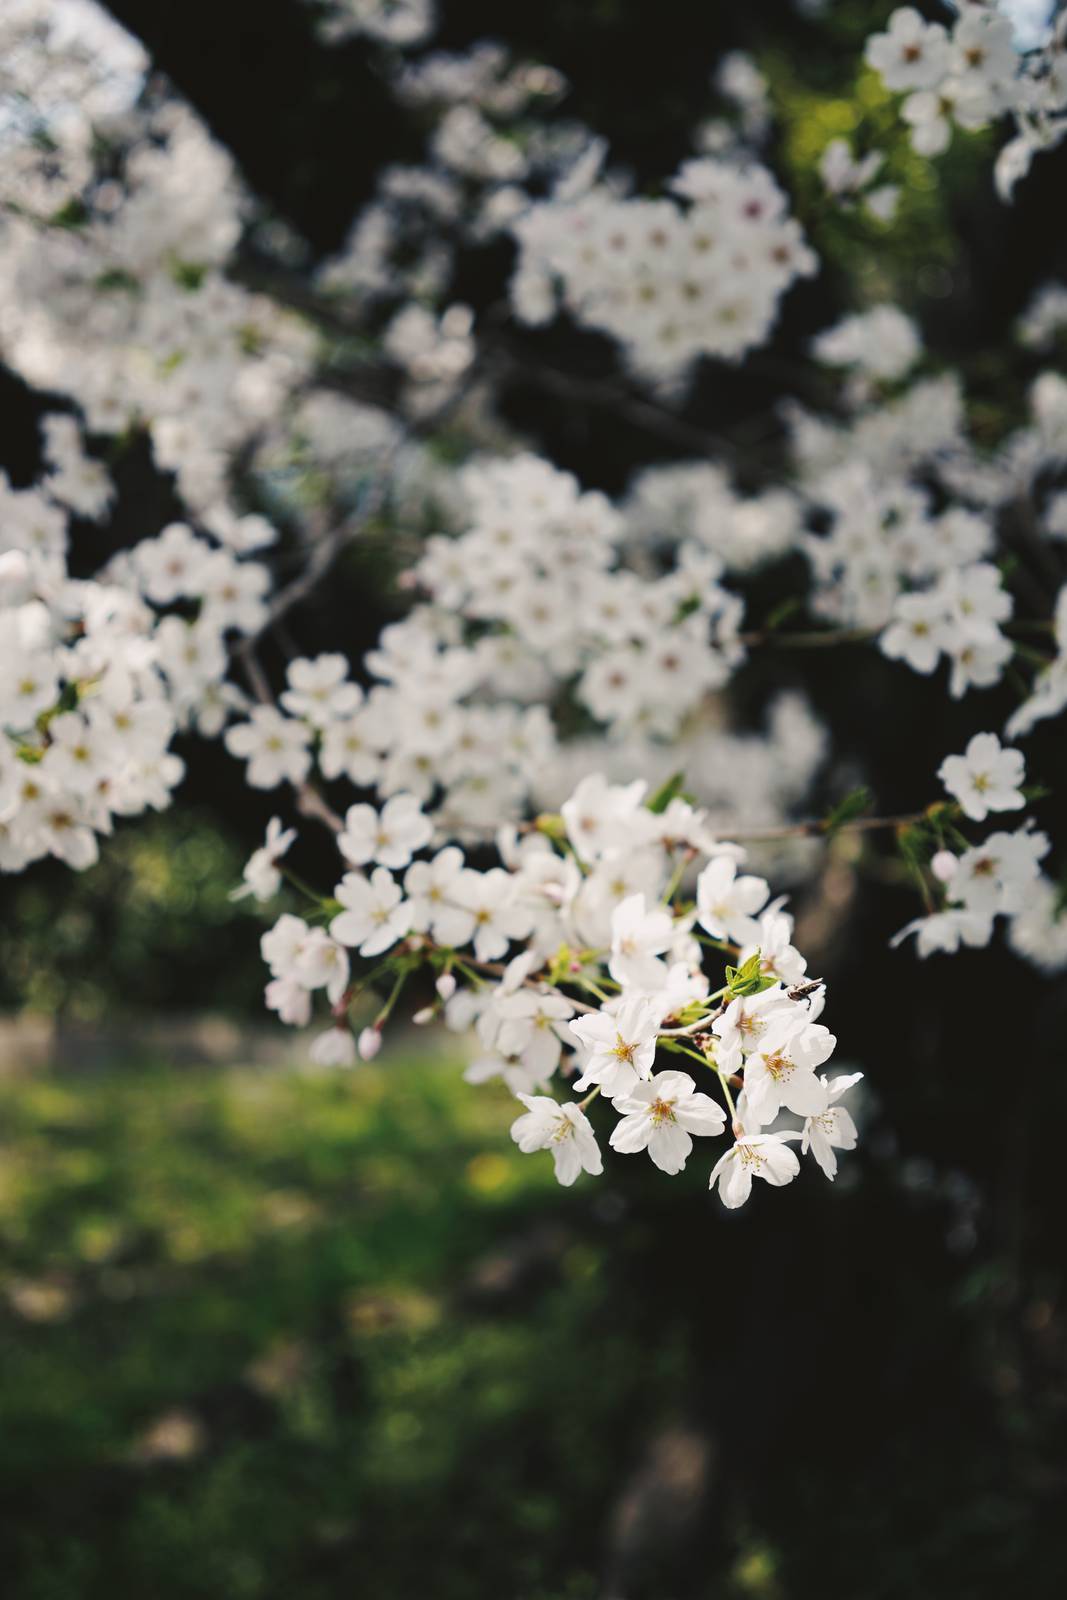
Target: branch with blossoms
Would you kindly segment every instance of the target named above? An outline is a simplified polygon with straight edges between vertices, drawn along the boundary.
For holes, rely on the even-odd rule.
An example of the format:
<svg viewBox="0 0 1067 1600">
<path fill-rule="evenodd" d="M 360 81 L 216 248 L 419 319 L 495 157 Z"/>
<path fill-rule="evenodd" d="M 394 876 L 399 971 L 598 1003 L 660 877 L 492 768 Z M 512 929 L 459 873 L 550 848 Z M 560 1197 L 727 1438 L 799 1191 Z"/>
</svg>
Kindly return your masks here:
<svg viewBox="0 0 1067 1600">
<path fill-rule="evenodd" d="M 889 90 L 904 97 L 900 113 L 910 128 L 913 147 L 924 156 L 939 156 L 949 147 L 956 128 L 974 131 L 1008 115 L 1014 121 L 1015 135 L 999 152 L 994 172 L 998 193 L 1007 200 L 1029 170 L 1035 155 L 1060 145 L 1067 132 L 1067 13 L 1049 20 L 1045 40 L 1021 51 L 1015 37 L 1015 21 L 989 0 L 967 0 L 952 28 L 926 21 L 914 7 L 900 7 L 891 14 L 886 31 L 869 38 L 865 57 Z"/>
<path fill-rule="evenodd" d="M 615 1116 L 607 1141 L 619 1153 L 647 1152 L 668 1175 L 683 1170 L 696 1137 L 733 1137 L 709 1177 L 728 1207 L 743 1204 L 756 1177 L 780 1187 L 799 1173 L 796 1142 L 833 1178 L 838 1150 L 855 1147 L 855 1125 L 839 1098 L 858 1078 L 820 1075 L 836 1041 L 819 1020 L 825 992 L 791 942 L 793 923 L 762 878 L 737 870 L 742 851 L 709 836 L 703 815 L 679 798 L 643 804 L 644 785 L 613 786 L 596 777 L 585 779 L 561 810 L 488 870 L 476 870 L 454 844 L 429 853 L 434 828 L 412 796 L 395 794 L 380 811 L 366 804 L 350 807 L 337 844 L 346 869 L 329 897 L 303 889 L 311 904 L 306 918 L 286 912 L 262 939 L 272 976 L 266 1000 L 286 1023 L 308 1024 L 317 992 L 324 991 L 331 1022 L 310 1049 L 322 1065 L 351 1064 L 358 1048 L 349 1020 L 371 986 L 388 996 L 358 1037 L 359 1053 L 373 1058 L 403 988 L 423 972 L 433 977 L 437 996 L 415 1019 L 474 1029 L 479 1048 L 465 1075 L 473 1084 L 499 1078 L 526 1108 L 511 1130 L 522 1151 L 550 1150 L 560 1183 L 603 1170 L 592 1102 L 609 1102 Z M 246 890 L 262 899 L 276 894 L 292 836 L 275 823 L 246 870 Z M 713 978 L 705 970 L 713 950 L 734 957 Z M 782 1112 L 802 1119 L 797 1127 L 781 1125 Z M 373 964 L 354 978 L 352 961 Z"/>
<path fill-rule="evenodd" d="M 286 1023 L 307 1024 L 322 994 L 329 1012 L 313 1057 L 339 1066 L 375 1052 L 414 991 L 418 1020 L 475 1032 L 472 1080 L 499 1079 L 525 1102 L 516 1141 L 552 1151 L 564 1182 L 599 1165 L 597 1135 L 677 1171 L 697 1136 L 733 1139 L 712 1175 L 728 1205 L 743 1201 L 754 1175 L 781 1186 L 809 1149 L 828 1173 L 856 1133 L 838 1098 L 852 1080 L 819 1073 L 833 1045 L 783 902 L 740 864 L 745 842 L 768 847 L 769 875 L 801 880 L 818 839 L 891 836 L 924 907 L 908 928 L 921 955 L 989 942 L 999 918 L 1015 951 L 1049 972 L 1067 966 L 1067 923 L 1046 837 L 1031 826 L 974 833 L 1030 799 L 1019 741 L 1067 708 L 1067 381 L 1043 356 L 1067 324 L 1067 286 L 1044 287 L 1002 357 L 1022 400 L 991 438 L 966 371 L 941 365 L 905 307 L 873 300 L 858 271 L 837 317 L 788 362 L 767 347 L 787 296 L 816 272 L 823 225 L 847 218 L 858 250 L 909 201 L 873 152 L 833 139 L 817 160 L 815 200 L 770 168 L 776 94 L 751 59 L 726 57 L 688 155 L 646 192 L 591 128 L 556 115 L 563 79 L 496 46 L 403 56 L 431 25 L 429 5 L 333 4 L 334 27 L 379 48 L 382 81 L 427 137 L 419 163 L 383 166 L 340 251 L 318 265 L 261 207 L 194 111 L 162 84 L 141 47 L 84 0 L 85 30 L 63 30 L 32 0 L 0 24 L 13 87 L 1 86 L 0 309 L 6 360 L 26 382 L 70 408 L 43 421 L 43 470 L 33 489 L 0 485 L 0 871 L 19 871 L 48 854 L 87 868 L 118 821 L 169 803 L 184 770 L 172 747 L 180 734 L 223 740 L 255 792 L 290 786 L 295 811 L 326 826 L 341 852 L 328 893 L 298 883 L 287 864 L 295 833 L 276 817 L 239 890 L 269 901 L 287 882 L 302 901 L 264 936 L 268 1004 Z M 754 653 L 866 646 L 960 702 L 1003 681 L 1019 700 L 1001 733 L 981 731 L 939 770 L 948 795 L 908 815 L 878 816 L 857 792 L 820 820 L 801 821 L 828 742 L 815 708 L 783 682 L 757 727 L 730 727 L 734 683 Z M 1008 69 L 1004 26 L 986 5 L 969 4 L 950 32 L 900 10 L 867 52 L 924 147 L 1005 111 L 1052 142 L 1063 129 L 1062 26 Z M 407 610 L 363 657 L 294 654 L 284 626 L 342 574 L 353 542 L 373 537 L 388 551 Z M 574 414 L 616 417 L 650 458 L 612 498 L 558 467 L 506 421 L 520 385 Z M 182 513 L 95 567 L 74 546 L 116 497 L 99 440 L 116 456 L 136 433 Z M 719 430 L 706 422 L 696 378 L 708 360 L 772 380 L 794 398 Z M 564 317 L 615 353 L 609 377 L 563 371 L 540 330 Z M 453 301 L 468 253 L 509 263 L 480 308 Z M 760 574 L 790 559 L 790 595 L 768 616 L 751 616 Z M 59 114 L 72 98 L 95 110 L 100 127 Z"/>
</svg>

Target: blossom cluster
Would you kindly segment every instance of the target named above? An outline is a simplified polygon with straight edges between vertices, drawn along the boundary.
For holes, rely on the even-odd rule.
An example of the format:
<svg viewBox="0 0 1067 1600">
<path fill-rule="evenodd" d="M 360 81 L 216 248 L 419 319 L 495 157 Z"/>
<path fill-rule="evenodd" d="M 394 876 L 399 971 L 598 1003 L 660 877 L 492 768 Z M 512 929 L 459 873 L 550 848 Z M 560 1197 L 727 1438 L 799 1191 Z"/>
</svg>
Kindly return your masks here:
<svg viewBox="0 0 1067 1600">
<path fill-rule="evenodd" d="M 320 12 L 320 31 L 325 42 L 339 42 L 354 36 L 364 35 L 379 43 L 399 48 L 407 48 L 420 44 L 432 33 L 436 19 L 434 0 L 311 0 Z"/>
<path fill-rule="evenodd" d="M 798 540 L 811 563 L 814 582 L 809 608 L 829 624 L 876 634 L 883 653 L 926 675 L 947 664 L 949 692 L 954 697 L 995 684 L 1021 655 L 1011 635 L 1018 606 L 1011 569 L 998 562 L 1003 534 L 1021 514 L 1027 518 L 1028 539 L 1036 551 L 1059 540 L 1063 503 L 1054 485 L 1067 459 L 1067 385 L 1055 371 L 1040 372 L 1029 387 L 1030 420 L 1008 435 L 993 452 L 979 449 L 968 435 L 964 395 L 955 374 L 920 378 L 883 400 L 867 381 L 850 395 L 852 414 L 832 424 L 796 405 L 790 418 L 803 498 L 820 527 Z M 1062 707 L 1060 655 L 1038 659 L 1032 697 L 1007 726 L 1013 737 Z M 883 362 L 900 342 L 901 331 L 887 324 L 875 362 Z M 1058 640 L 1063 626 L 1054 596 L 1054 616 L 1040 623 Z M 1031 597 L 1035 579 L 1021 577 Z M 863 357 L 869 374 L 873 356 Z"/>
<path fill-rule="evenodd" d="M 1017 134 L 1001 151 L 995 172 L 999 191 L 1006 197 L 1029 169 L 1034 154 L 1059 142 L 1067 131 L 1067 21 L 1061 16 L 1043 45 L 1023 53 L 1016 43 L 1013 20 L 991 0 L 962 0 L 953 28 L 925 20 L 913 6 L 897 8 L 889 18 L 887 30 L 868 39 L 865 57 L 890 90 L 905 95 L 901 114 L 910 127 L 913 147 L 924 156 L 937 156 L 949 146 L 954 125 L 967 130 L 980 129 L 1008 113 L 1015 119 Z"/>
<path fill-rule="evenodd" d="M 620 777 L 631 764 L 665 779 L 682 760 L 703 793 L 727 811 L 769 824 L 782 819 L 805 790 L 824 752 L 820 728 L 796 696 L 775 703 L 767 736 L 758 740 L 716 731 L 707 723 L 710 706 L 746 653 L 738 640 L 742 602 L 719 582 L 722 564 L 697 534 L 657 540 L 662 576 L 648 572 L 649 539 L 636 531 L 645 512 L 631 516 L 538 457 L 522 455 L 470 463 L 459 475 L 461 533 L 431 535 L 405 581 L 428 597 L 388 628 L 360 666 L 361 686 L 340 653 L 292 661 L 278 706 L 258 706 L 225 733 L 229 750 L 248 762 L 248 782 L 259 789 L 304 780 L 315 769 L 327 782 L 345 781 L 383 796 L 413 793 L 456 833 L 483 836 L 505 821 L 520 821 L 532 806 L 558 806 L 583 769 L 604 758 Z M 770 516 L 787 514 L 771 494 L 758 504 Z M 567 721 L 582 731 L 564 740 Z M 740 527 L 744 501 L 733 507 Z"/>
<path fill-rule="evenodd" d="M 44 453 L 52 469 L 35 489 L 15 490 L 0 482 L 5 542 L 0 567 L 0 870 L 15 871 L 49 853 L 82 870 L 98 858 L 98 835 L 112 832 L 113 819 L 167 806 L 185 767 L 169 746 L 183 727 L 215 736 L 247 698 L 228 678 L 230 645 L 257 632 L 268 618 L 269 568 L 249 555 L 274 541 L 276 531 L 260 516 L 208 515 L 199 531 L 177 522 L 110 559 L 90 581 L 71 576 L 72 518 L 99 520 L 107 511 L 114 491 L 103 464 L 86 454 L 75 419 L 57 412 L 43 418 Z"/>
<path fill-rule="evenodd" d="M 520 253 L 511 291 L 515 314 L 534 326 L 550 320 L 557 306 L 557 285 L 563 306 L 577 320 L 617 338 L 633 370 L 658 385 L 675 386 L 701 354 L 736 360 L 768 338 L 783 294 L 797 278 L 813 273 L 817 262 L 783 194 L 766 167 L 703 157 L 686 161 L 668 185 L 675 199 L 619 198 L 610 184 L 596 181 L 596 167 L 591 162 L 559 192 L 521 214 L 513 226 Z"/>
<path fill-rule="evenodd" d="M 424 968 L 436 975 L 436 996 L 420 1020 L 441 1011 L 451 1028 L 474 1029 L 478 1050 L 465 1075 L 473 1084 L 500 1079 L 524 1107 L 511 1132 L 522 1151 L 549 1150 L 561 1184 L 603 1169 L 590 1105 L 600 1097 L 615 1113 L 607 1143 L 621 1154 L 647 1153 L 669 1175 L 684 1169 L 696 1139 L 733 1135 L 708 1180 L 729 1208 L 747 1200 L 755 1177 L 779 1188 L 799 1173 L 796 1143 L 833 1179 L 839 1150 L 854 1149 L 857 1129 L 840 1098 L 859 1076 L 821 1074 L 837 1042 L 820 1020 L 825 991 L 792 943 L 793 921 L 762 878 L 739 870 L 744 851 L 711 835 L 704 814 L 678 795 L 647 798 L 642 780 L 619 787 L 596 775 L 585 778 L 556 815 L 499 841 L 500 865 L 474 868 L 457 845 L 441 842 L 413 795 L 396 794 L 380 809 L 361 803 L 349 808 L 337 843 L 347 868 L 330 896 L 316 902 L 310 922 L 286 912 L 262 939 L 271 974 L 266 1003 L 287 1023 L 307 1024 L 316 992 L 323 990 L 334 1020 L 311 1048 L 321 1064 L 347 1064 L 356 1053 L 347 1018 L 369 979 L 352 964 L 377 962 L 396 977 L 390 998 L 359 1039 L 361 1054 L 374 1056 L 400 987 Z M 291 837 L 275 825 L 248 866 L 247 889 L 265 897 L 272 893 Z M 731 954 L 723 986 L 713 991 L 704 967 L 706 949 Z M 701 1068 L 700 1080 L 662 1059 L 678 1055 Z"/>
<path fill-rule="evenodd" d="M 740 362 L 770 338 L 784 295 L 818 266 L 800 218 L 768 166 L 774 86 L 743 54 L 720 61 L 711 87 L 731 111 L 696 124 L 691 155 L 661 191 L 637 191 L 593 131 L 558 114 L 562 75 L 486 43 L 457 54 L 417 50 L 434 21 L 428 0 L 338 0 L 318 8 L 330 37 L 365 35 L 385 83 L 426 134 L 421 162 L 383 167 L 339 254 L 316 267 L 291 230 L 266 216 L 200 118 L 151 73 L 147 55 L 88 0 L 15 0 L 0 20 L 0 340 L 13 371 L 69 409 L 44 417 L 41 480 L 31 489 L 0 485 L 0 870 L 18 870 L 47 853 L 84 868 L 117 818 L 167 804 L 182 772 L 175 736 L 220 737 L 255 790 L 276 790 L 337 837 L 338 880 L 264 935 L 268 1007 L 289 1025 L 308 1025 L 322 993 L 330 1021 L 310 1049 L 320 1065 L 350 1065 L 370 995 L 387 992 L 357 1044 L 372 1056 L 405 988 L 420 994 L 417 1015 L 475 1037 L 469 1080 L 500 1082 L 523 1106 L 512 1131 L 522 1150 L 550 1150 L 561 1182 L 601 1168 L 600 1142 L 678 1172 L 701 1137 L 726 1140 L 710 1180 L 731 1207 L 760 1179 L 781 1187 L 808 1152 L 831 1178 L 856 1129 L 841 1099 L 856 1077 L 822 1072 L 835 1045 L 783 903 L 743 861 L 747 834 L 779 883 L 801 882 L 843 826 L 886 827 L 926 904 L 908 928 L 920 955 L 989 943 L 999 919 L 1014 950 L 1047 972 L 1067 967 L 1067 923 L 1050 840 L 1032 824 L 973 831 L 1029 803 L 1022 751 L 983 730 L 939 769 L 946 794 L 902 822 L 849 809 L 805 817 L 811 783 L 831 753 L 821 720 L 795 690 L 767 694 L 748 726 L 735 724 L 734 679 L 762 646 L 791 642 L 759 598 L 764 570 L 789 560 L 797 645 L 860 641 L 963 698 L 1009 679 L 1019 696 L 1002 736 L 1013 741 L 1067 709 L 1067 382 L 1044 357 L 1067 322 L 1067 290 L 1051 282 L 1020 321 L 1027 410 L 991 444 L 961 376 L 938 367 L 908 309 L 862 294 L 812 340 L 798 389 L 828 403 L 786 402 L 771 450 L 747 449 L 675 414 L 700 356 Z M 900 10 L 867 52 L 929 153 L 948 127 L 1014 114 L 1025 136 L 1057 137 L 1061 28 L 1040 57 L 1018 57 L 991 7 L 967 3 L 951 32 Z M 593 396 L 679 448 L 648 455 L 615 499 L 559 468 L 508 422 L 500 394 L 558 312 L 615 340 L 621 363 L 654 392 L 594 382 Z M 256 647 L 372 526 L 392 562 L 405 611 L 364 655 L 285 653 L 285 674 L 261 666 Z M 107 520 L 117 492 L 104 464 L 138 437 L 177 500 L 172 519 L 97 560 L 83 523 Z M 859 158 L 839 139 L 824 151 L 819 178 L 835 208 L 865 208 L 888 227 L 901 197 L 876 153 Z M 235 892 L 268 903 L 283 891 L 298 832 L 276 816 Z M 488 243 L 515 256 L 509 288 L 489 310 L 458 300 L 463 252 Z M 568 375 L 545 368 L 549 392 L 567 393 Z"/>
<path fill-rule="evenodd" d="M 114 817 L 165 805 L 184 768 L 168 750 L 176 725 L 155 661 L 154 614 L 138 594 L 114 583 L 76 581 L 67 569 L 68 505 L 74 502 L 84 516 L 104 512 L 111 488 L 98 465 L 85 460 L 71 418 L 47 418 L 47 450 L 56 468 L 37 489 L 16 490 L 0 481 L 0 511 L 4 528 L 4 549 L 0 557 L 0 871 L 18 871 L 41 856 L 52 855 L 81 870 L 98 859 L 97 835 L 111 832 Z"/>
<path fill-rule="evenodd" d="M 343 247 L 316 270 L 316 285 L 344 308 L 346 319 L 357 315 L 373 321 L 394 313 L 406 317 L 406 341 L 410 352 L 415 330 L 410 310 L 422 310 L 423 356 L 433 355 L 436 325 L 449 310 L 447 295 L 460 246 L 500 236 L 530 204 L 529 191 L 554 186 L 598 147 L 590 132 L 578 124 L 543 120 L 566 88 L 562 74 L 537 62 L 515 61 L 498 43 L 482 42 L 461 53 L 434 51 L 399 65 L 392 78 L 396 100 L 428 125 L 425 156 L 417 165 L 387 165 L 380 174 L 374 195 L 356 214 Z M 440 314 L 426 320 L 431 302 Z"/>
<path fill-rule="evenodd" d="M 961 830 L 965 823 L 982 823 L 992 815 L 1023 808 L 1026 803 L 1024 756 L 1016 749 L 1002 747 L 996 734 L 981 732 L 971 737 L 964 754 L 947 756 L 938 770 L 943 786 L 954 802 L 953 809 L 931 808 L 932 833 L 939 846 L 929 861 L 930 877 L 943 904 L 907 925 L 896 937 L 895 944 L 915 933 L 919 955 L 956 951 L 962 945 L 980 947 L 989 944 L 998 914 L 1016 919 L 1029 912 L 1025 927 L 1035 934 L 1034 896 L 1036 890 L 1046 923 L 1044 965 L 1056 965 L 1055 953 L 1065 945 L 1049 913 L 1047 880 L 1042 880 L 1039 864 L 1050 848 L 1048 837 L 1027 824 L 1013 832 L 997 830 L 972 844 Z"/>
</svg>

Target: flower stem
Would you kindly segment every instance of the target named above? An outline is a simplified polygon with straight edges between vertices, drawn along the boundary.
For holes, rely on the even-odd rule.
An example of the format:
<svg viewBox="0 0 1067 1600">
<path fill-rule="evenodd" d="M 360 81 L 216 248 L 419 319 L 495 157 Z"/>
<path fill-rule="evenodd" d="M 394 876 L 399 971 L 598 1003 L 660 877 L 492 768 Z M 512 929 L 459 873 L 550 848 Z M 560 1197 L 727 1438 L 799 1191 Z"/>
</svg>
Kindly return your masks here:
<svg viewBox="0 0 1067 1600">
<path fill-rule="evenodd" d="M 716 1071 L 730 1114 L 732 1123 L 737 1123 L 737 1115 L 734 1100 L 727 1080 L 727 1076 L 718 1065 L 713 1062 L 708 1063 Z"/>
</svg>

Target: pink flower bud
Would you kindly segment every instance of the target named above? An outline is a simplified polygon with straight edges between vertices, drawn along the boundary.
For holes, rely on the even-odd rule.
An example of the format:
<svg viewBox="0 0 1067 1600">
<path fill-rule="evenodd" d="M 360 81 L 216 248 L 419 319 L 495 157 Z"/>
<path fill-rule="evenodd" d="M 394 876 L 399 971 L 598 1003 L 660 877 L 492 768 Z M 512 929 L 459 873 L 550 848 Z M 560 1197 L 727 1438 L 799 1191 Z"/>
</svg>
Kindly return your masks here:
<svg viewBox="0 0 1067 1600">
<path fill-rule="evenodd" d="M 357 1046 L 360 1057 L 365 1061 L 371 1061 L 378 1053 L 381 1046 L 381 1029 L 375 1026 L 370 1026 L 362 1030 L 358 1039 Z"/>
<path fill-rule="evenodd" d="M 958 859 L 950 850 L 939 850 L 933 857 L 930 863 L 932 873 L 941 883 L 948 883 L 954 875 L 958 864 Z"/>
</svg>

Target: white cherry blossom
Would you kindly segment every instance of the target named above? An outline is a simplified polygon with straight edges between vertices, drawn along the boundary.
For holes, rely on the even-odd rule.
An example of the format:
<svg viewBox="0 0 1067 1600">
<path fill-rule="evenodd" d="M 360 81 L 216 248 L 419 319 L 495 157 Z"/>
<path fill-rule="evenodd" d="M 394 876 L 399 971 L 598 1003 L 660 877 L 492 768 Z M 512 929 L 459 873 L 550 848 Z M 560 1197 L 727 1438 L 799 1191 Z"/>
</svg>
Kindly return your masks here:
<svg viewBox="0 0 1067 1600">
<path fill-rule="evenodd" d="M 695 1082 L 687 1073 L 668 1071 L 654 1075 L 648 1082 L 637 1082 L 627 1094 L 615 1097 L 614 1104 L 622 1116 L 610 1135 L 610 1145 L 624 1154 L 647 1149 L 654 1164 L 664 1172 L 675 1173 L 682 1170 L 692 1150 L 692 1135 L 717 1136 L 726 1126 L 726 1114 L 720 1105 L 705 1093 L 697 1092 Z"/>
<path fill-rule="evenodd" d="M 282 875 L 277 865 L 278 861 L 287 853 L 297 836 L 296 829 L 285 829 L 279 817 L 272 817 L 268 824 L 264 845 L 255 851 L 249 859 L 243 871 L 243 884 L 231 892 L 231 898 L 236 900 L 251 895 L 258 901 L 267 901 L 277 895 L 281 886 Z"/>
<path fill-rule="evenodd" d="M 386 868 L 377 866 L 369 879 L 358 873 L 346 873 L 336 888 L 335 896 L 344 909 L 330 922 L 330 933 L 340 944 L 357 948 L 363 957 L 378 955 L 389 949 L 408 933 L 411 921 L 410 905 L 403 898 L 401 888 Z"/>
<path fill-rule="evenodd" d="M 800 1168 L 799 1160 L 787 1141 L 796 1135 L 743 1131 L 737 1134 L 734 1145 L 719 1160 L 711 1172 L 709 1188 L 718 1188 L 720 1200 L 729 1209 L 737 1209 L 749 1199 L 754 1178 L 759 1178 L 773 1187 L 781 1187 L 789 1183 L 798 1175 Z"/>
<path fill-rule="evenodd" d="M 772 1018 L 756 1049 L 745 1062 L 745 1090 L 751 1116 L 764 1126 L 771 1122 L 782 1108 L 803 1116 L 815 1115 L 825 1104 L 825 1089 L 814 1070 L 829 1058 L 837 1041 L 822 1024 L 808 1023 L 806 1010 L 798 1007 Z"/>
<path fill-rule="evenodd" d="M 417 798 L 409 794 L 402 793 L 391 796 L 379 812 L 372 805 L 360 804 L 349 807 L 338 842 L 341 852 L 352 865 L 361 866 L 371 862 L 394 869 L 403 868 L 409 864 L 414 853 L 429 842 L 433 831 L 432 823 L 423 814 Z"/>
<path fill-rule="evenodd" d="M 310 768 L 309 733 L 302 722 L 284 716 L 273 706 L 252 707 L 247 722 L 237 724 L 228 729 L 225 736 L 226 747 L 232 754 L 248 761 L 247 780 L 252 787 L 264 789 L 274 788 L 284 781 L 296 784 L 302 783 Z"/>
<path fill-rule="evenodd" d="M 569 1028 L 583 1050 L 582 1075 L 575 1086 L 582 1090 L 590 1084 L 599 1084 L 611 1098 L 628 1094 L 640 1079 L 649 1079 L 655 1057 L 658 1026 L 656 1014 L 649 1002 L 639 999 L 624 999 L 614 1013 L 601 1011 L 570 1021 Z"/>
<path fill-rule="evenodd" d="M 859 1072 L 820 1079 L 826 1091 L 826 1103 L 823 1110 L 806 1118 L 803 1127 L 801 1141 L 801 1152 L 806 1155 L 809 1150 L 828 1179 L 833 1180 L 837 1172 L 837 1150 L 851 1151 L 856 1148 L 858 1134 L 852 1116 L 846 1108 L 837 1102 L 844 1093 L 862 1079 L 863 1074 Z"/>
<path fill-rule="evenodd" d="M 562 1104 L 547 1096 L 534 1096 L 524 1093 L 517 1096 L 528 1109 L 512 1123 L 511 1136 L 522 1151 L 528 1153 L 546 1149 L 552 1152 L 556 1179 L 565 1187 L 572 1185 L 582 1171 L 595 1175 L 602 1173 L 602 1159 L 593 1129 L 580 1107 L 574 1102 Z"/>
<path fill-rule="evenodd" d="M 612 978 L 624 986 L 647 989 L 658 987 L 666 978 L 666 965 L 660 958 L 670 947 L 674 938 L 674 918 L 664 906 L 646 907 L 645 895 L 637 893 L 616 905 L 611 922 L 611 956 L 608 967 Z"/>
<path fill-rule="evenodd" d="M 1024 757 L 1020 751 L 1002 747 L 996 735 L 991 733 L 976 733 L 970 740 L 963 756 L 947 756 L 937 772 L 948 793 L 958 800 L 966 816 L 975 821 L 981 822 L 991 813 L 1020 808 L 1026 803 L 1021 788 L 1025 775 Z"/>
<path fill-rule="evenodd" d="M 748 944 L 754 942 L 759 932 L 755 917 L 766 900 L 769 890 L 765 880 L 750 874 L 738 875 L 736 863 L 732 857 L 720 856 L 713 859 L 702 871 L 697 881 L 697 919 L 703 929 L 714 937 Z"/>
</svg>

